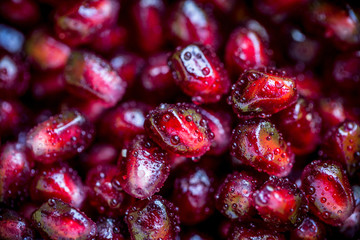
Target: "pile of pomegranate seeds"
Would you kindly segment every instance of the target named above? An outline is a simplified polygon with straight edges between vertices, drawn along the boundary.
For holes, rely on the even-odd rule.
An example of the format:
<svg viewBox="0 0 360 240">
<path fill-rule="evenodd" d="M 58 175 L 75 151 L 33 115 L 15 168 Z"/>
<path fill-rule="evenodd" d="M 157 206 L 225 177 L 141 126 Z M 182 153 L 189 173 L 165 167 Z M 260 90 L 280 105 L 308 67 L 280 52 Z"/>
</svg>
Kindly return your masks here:
<svg viewBox="0 0 360 240">
<path fill-rule="evenodd" d="M 360 239 L 360 4 L 356 1 L 326 0 L 94 0 L 0 0 L 0 239 L 11 240 L 75 239 L 80 240 L 243 240 L 253 239 L 290 240 Z"/>
</svg>

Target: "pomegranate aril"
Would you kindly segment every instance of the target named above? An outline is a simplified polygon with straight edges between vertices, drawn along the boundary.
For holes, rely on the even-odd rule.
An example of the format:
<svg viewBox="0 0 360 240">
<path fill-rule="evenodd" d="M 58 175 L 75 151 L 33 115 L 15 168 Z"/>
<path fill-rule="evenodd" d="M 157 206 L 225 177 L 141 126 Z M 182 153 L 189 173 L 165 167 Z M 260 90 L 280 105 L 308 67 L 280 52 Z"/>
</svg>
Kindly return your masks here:
<svg viewBox="0 0 360 240">
<path fill-rule="evenodd" d="M 224 215 L 230 219 L 236 219 L 243 220 L 248 218 L 255 214 L 255 211 L 253 199 L 253 194 L 257 188 L 259 184 L 255 174 L 251 174 L 244 171 L 245 172 L 235 172 L 227 176 L 223 183 L 219 187 L 216 196 L 215 194 L 216 208 Z"/>
<path fill-rule="evenodd" d="M 143 199 L 151 196 L 160 190 L 168 176 L 170 171 L 170 162 L 166 152 L 159 147 L 145 135 L 138 135 L 121 150 L 121 155 L 118 161 L 118 169 L 119 173 L 114 177 L 113 182 L 114 185 L 122 188 L 127 193 L 136 198 Z"/>
<path fill-rule="evenodd" d="M 178 90 L 174 80 L 169 66 L 168 65 L 168 61 L 169 53 L 160 53 L 150 57 L 147 61 L 147 64 L 143 70 L 141 76 L 141 85 L 145 92 L 142 98 L 147 101 L 155 102 L 155 103 L 167 101 L 173 98 L 176 93 L 178 93 Z"/>
<path fill-rule="evenodd" d="M 12 199 L 19 197 L 23 197 L 28 194 L 23 194 L 28 191 L 27 185 L 31 177 L 31 164 L 30 159 L 27 155 L 25 150 L 25 146 L 19 143 L 8 143 L 1 147 L 0 152 L 0 203 L 8 203 Z"/>
<path fill-rule="evenodd" d="M 347 171 L 350 176 L 353 176 L 360 167 L 360 126 L 358 122 L 354 121 L 347 120 L 337 126 L 332 128 L 326 133 L 322 142 L 322 147 L 321 149 L 322 157 L 326 159 L 332 159 L 341 162 Z"/>
<path fill-rule="evenodd" d="M 293 11 L 299 10 L 302 6 L 307 4 L 310 0 L 280 0 L 276 1 L 266 0 L 256 0 L 254 4 L 254 5 L 257 10 L 263 14 L 271 16 L 274 15 L 284 14 L 288 14 L 292 12 Z"/>
<path fill-rule="evenodd" d="M 255 69 L 261 67 L 267 67 L 270 63 L 270 52 L 267 45 L 266 40 L 259 34 L 254 30 L 247 27 L 240 27 L 233 31 L 226 45 L 225 55 L 225 59 L 226 67 L 233 76 L 237 76 L 242 73 L 247 69 Z"/>
<path fill-rule="evenodd" d="M 196 0 L 196 2 L 198 2 L 202 4 L 206 4 L 210 5 L 218 10 L 219 10 L 226 13 L 231 11 L 235 5 L 236 1 L 236 0 L 201 0 Z"/>
<path fill-rule="evenodd" d="M 214 187 L 215 181 L 213 172 L 197 163 L 188 162 L 188 163 L 183 164 L 177 169 L 173 186 L 172 201 L 179 209 L 179 215 L 182 224 L 190 225 L 194 225 L 201 222 L 211 216 L 215 210 L 214 191 L 215 191 Z"/>
<path fill-rule="evenodd" d="M 239 118 L 247 119 L 256 117 L 265 118 L 286 108 L 296 102 L 298 95 L 296 88 L 296 82 L 285 73 L 277 70 L 265 69 L 259 70 L 249 70 L 243 73 L 238 80 L 232 87 L 231 97 L 229 96 L 228 101 Z"/>
<path fill-rule="evenodd" d="M 339 232 L 345 236 L 349 239 L 354 239 L 359 237 L 360 231 L 360 186 L 358 185 L 353 185 L 352 187 L 354 195 L 355 204 L 355 208 L 353 213 L 345 220 L 343 225 L 340 227 Z"/>
<path fill-rule="evenodd" d="M 122 190 L 117 189 L 113 187 L 112 180 L 116 175 L 118 171 L 116 166 L 106 164 L 102 164 L 89 170 L 86 177 L 86 181 L 87 193 L 88 195 L 87 200 L 91 206 L 97 209 L 100 214 L 112 217 L 116 217 L 120 216 L 124 214 L 128 206 L 133 203 L 133 198 L 128 195 Z"/>
<path fill-rule="evenodd" d="M 65 95 L 66 87 L 65 79 L 62 71 L 48 71 L 48 72 L 37 75 L 32 80 L 31 92 L 33 97 L 38 100 L 43 100 L 45 99 L 50 101 L 51 100 L 58 101 L 61 96 Z"/>
<path fill-rule="evenodd" d="M 88 217 L 82 212 L 76 208 L 72 207 L 68 204 L 60 200 L 56 199 L 49 199 L 48 201 L 41 205 L 41 207 L 35 211 L 32 215 L 32 222 L 34 226 L 40 233 L 44 238 L 53 240 L 58 239 L 67 239 L 90 240 L 95 238 L 96 234 L 96 224 Z"/>
<path fill-rule="evenodd" d="M 299 98 L 295 104 L 284 110 L 274 115 L 273 116 L 273 121 L 276 122 L 276 125 L 280 130 L 283 134 L 285 139 L 291 143 L 291 147 L 293 152 L 298 155 L 307 154 L 312 152 L 315 150 L 321 139 L 321 124 L 322 120 L 319 114 L 316 110 L 313 102 L 308 101 L 303 98 Z"/>
<path fill-rule="evenodd" d="M 45 30 L 40 29 L 33 32 L 30 37 L 27 41 L 26 46 L 26 52 L 27 54 L 34 64 L 42 70 L 53 70 L 60 69 L 64 68 L 70 54 L 71 50 L 68 46 L 52 37 L 52 36 L 48 34 Z"/>
<path fill-rule="evenodd" d="M 86 99 L 94 99 L 102 101 L 110 106 L 116 105 L 122 98 L 125 92 L 126 87 L 126 83 L 111 67 L 105 60 L 98 56 L 89 52 L 77 51 L 73 51 L 69 59 L 64 72 L 67 85 L 70 92 L 77 96 L 80 95 Z"/>
<path fill-rule="evenodd" d="M 127 31 L 124 27 L 115 25 L 117 26 L 112 26 L 108 28 L 106 28 L 94 36 L 94 37 L 89 45 L 94 51 L 104 54 L 110 54 L 114 51 L 120 47 L 122 47 L 125 43 L 127 39 L 128 32 Z"/>
<path fill-rule="evenodd" d="M 269 223 L 278 230 L 287 230 L 297 226 L 302 222 L 305 217 L 308 210 L 307 201 L 303 192 L 294 184 L 286 178 L 278 178 L 273 176 L 268 180 L 254 193 L 254 204 L 259 214 L 265 222 Z"/>
<path fill-rule="evenodd" d="M 156 0 L 152 1 L 144 0 L 135 0 L 131 8 L 131 12 L 134 26 L 136 30 L 136 34 L 135 38 L 137 41 L 137 46 L 141 48 L 145 52 L 149 53 L 154 52 L 160 49 L 164 42 L 165 38 L 165 33 L 163 25 L 164 21 L 165 4 L 164 4 L 163 0 Z"/>
<path fill-rule="evenodd" d="M 85 189 L 82 182 L 80 178 L 75 170 L 65 165 L 61 166 L 45 166 L 36 173 L 31 182 L 30 191 L 30 196 L 33 201 L 42 203 L 52 198 L 56 198 L 61 200 L 64 202 L 69 204 L 74 207 L 79 208 L 83 205 L 86 195 Z"/>
<path fill-rule="evenodd" d="M 179 223 L 179 219 L 177 209 L 172 203 L 164 199 L 160 196 L 153 196 L 148 199 L 144 200 L 137 201 L 133 206 L 129 208 L 126 214 L 125 219 L 129 229 L 130 235 L 132 240 L 144 239 L 154 239 L 175 240 L 177 234 L 180 230 Z"/>
<path fill-rule="evenodd" d="M 12 54 L 13 54 L 21 52 L 25 41 L 25 37 L 24 37 L 23 33 L 10 26 L 2 24 L 0 24 L 0 49 Z"/>
<path fill-rule="evenodd" d="M 28 132 L 26 139 L 26 144 L 34 159 L 39 162 L 47 164 L 71 158 L 85 150 L 89 145 L 91 143 L 94 136 L 94 131 L 91 123 L 86 120 L 83 115 L 76 111 L 67 111 L 60 114 L 53 116 L 37 125 Z"/>
<path fill-rule="evenodd" d="M 113 145 L 108 143 L 95 143 L 85 152 L 80 155 L 80 161 L 81 167 L 84 167 L 88 170 L 99 165 L 115 164 L 118 156 L 119 154 L 119 149 Z"/>
<path fill-rule="evenodd" d="M 296 228 L 291 231 L 291 240 L 304 240 L 302 239 L 311 240 L 321 240 L 325 239 L 326 234 L 325 227 L 320 221 L 313 217 L 306 217 L 300 225 Z"/>
<path fill-rule="evenodd" d="M 307 165 L 303 171 L 301 179 L 302 183 L 302 189 L 305 193 L 309 203 L 310 212 L 327 224 L 334 226 L 341 226 L 347 218 L 351 215 L 354 209 L 354 199 L 353 192 L 351 188 L 345 171 L 339 162 L 333 161 L 326 161 L 316 160 Z"/>
<path fill-rule="evenodd" d="M 117 146 L 122 146 L 126 142 L 130 140 L 139 134 L 143 134 L 145 132 L 144 128 L 144 124 L 145 118 L 148 113 L 151 109 L 151 106 L 145 103 L 141 102 L 133 101 L 123 102 L 118 106 L 109 110 L 100 121 L 99 133 L 107 139 L 113 141 L 111 142 Z"/>
<path fill-rule="evenodd" d="M 170 39 L 177 45 L 184 46 L 196 42 L 206 45 L 211 46 L 216 49 L 219 45 L 220 35 L 218 29 L 218 25 L 214 18 L 198 5 L 195 1 L 191 0 L 183 0 L 176 4 L 174 10 L 170 13 L 170 17 L 167 24 L 169 29 L 170 35 Z"/>
<path fill-rule="evenodd" d="M 96 34 L 99 34 L 102 29 L 108 27 L 116 22 L 120 5 L 118 1 L 114 0 L 82 0 L 80 1 L 70 1 L 57 8 L 57 11 L 55 15 L 55 30 L 59 39 L 71 46 L 77 46 L 81 44 L 90 43 Z"/>
<path fill-rule="evenodd" d="M 306 28 L 321 37 L 329 40 L 337 47 L 344 50 L 358 46 L 359 46 L 360 42 L 360 24 L 359 19 L 352 8 L 350 4 L 336 4 L 332 2 L 322 1 L 313 1 L 308 12 L 305 16 L 307 24 L 305 24 Z"/>
<path fill-rule="evenodd" d="M 279 177 L 287 176 L 291 171 L 294 161 L 294 154 L 291 149 L 291 148 L 283 138 L 281 134 L 270 121 L 259 119 L 261 120 L 248 120 L 238 125 L 236 129 L 234 129 L 231 144 L 231 154 L 240 160 L 243 164 L 250 165 L 260 172 L 264 172 L 270 175 L 275 175 Z"/>
<path fill-rule="evenodd" d="M 33 230 L 28 222 L 24 219 L 16 212 L 12 210 L 4 208 L 0 208 L 0 239 L 5 240 L 31 240 L 35 239 L 35 235 Z"/>
<path fill-rule="evenodd" d="M 181 240 L 212 240 L 214 239 L 210 236 L 202 232 L 197 231 L 193 230 L 191 230 L 184 233 L 182 232 L 181 236 L 180 237 Z"/>
<path fill-rule="evenodd" d="M 162 104 L 150 112 L 146 118 L 144 125 L 146 131 L 152 139 L 164 149 L 188 157 L 198 157 L 202 155 L 210 149 L 211 142 L 214 136 L 209 127 L 206 119 L 200 112 L 199 108 L 192 104 L 186 103 L 179 103 L 175 104 Z"/>
<path fill-rule="evenodd" d="M 223 94 L 228 92 L 230 85 L 230 81 L 222 63 L 220 61 L 213 50 L 209 47 L 197 44 L 191 44 L 179 49 L 169 58 L 169 65 L 172 70 L 173 76 L 177 85 L 181 88 L 184 93 L 192 97 L 192 101 L 197 104 L 213 102 L 218 102 Z"/>
<path fill-rule="evenodd" d="M 16 55 L 2 54 L 0 52 L 0 93 L 2 98 L 11 98 L 23 95 L 27 89 L 29 84 L 30 76 L 29 71 L 28 73 L 27 65 L 20 57 Z"/>
</svg>

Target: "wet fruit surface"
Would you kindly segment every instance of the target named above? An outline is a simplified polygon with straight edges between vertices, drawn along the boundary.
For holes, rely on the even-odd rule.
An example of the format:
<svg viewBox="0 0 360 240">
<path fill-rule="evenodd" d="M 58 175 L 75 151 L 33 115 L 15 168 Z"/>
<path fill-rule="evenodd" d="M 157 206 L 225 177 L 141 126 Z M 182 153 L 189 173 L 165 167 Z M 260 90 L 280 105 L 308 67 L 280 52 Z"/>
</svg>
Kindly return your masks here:
<svg viewBox="0 0 360 240">
<path fill-rule="evenodd" d="M 151 240 L 283 240 L 287 239 L 328 240 L 360 239 L 360 4 L 355 0 L 249 0 L 243 1 L 225 0 L 0 0 L 0 239 L 43 240 Z"/>
</svg>

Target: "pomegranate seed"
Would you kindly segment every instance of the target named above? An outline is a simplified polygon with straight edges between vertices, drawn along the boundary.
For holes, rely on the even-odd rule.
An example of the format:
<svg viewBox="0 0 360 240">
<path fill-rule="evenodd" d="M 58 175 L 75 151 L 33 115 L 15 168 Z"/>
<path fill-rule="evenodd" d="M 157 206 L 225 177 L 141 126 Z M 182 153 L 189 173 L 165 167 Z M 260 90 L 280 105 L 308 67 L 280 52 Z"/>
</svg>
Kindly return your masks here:
<svg viewBox="0 0 360 240">
<path fill-rule="evenodd" d="M 202 115 L 197 107 L 191 104 L 183 103 L 178 103 L 176 104 L 162 104 L 154 110 L 151 111 L 146 118 L 144 125 L 146 131 L 153 140 L 163 148 L 172 152 L 180 154 L 187 157 L 198 157 L 202 155 L 210 149 L 211 141 L 214 136 L 209 127 L 206 118 Z"/>
<path fill-rule="evenodd" d="M 300 225 L 296 228 L 291 231 L 291 239 L 294 240 L 301 240 L 305 239 L 310 240 L 318 240 L 325 239 L 325 228 L 324 226 L 321 222 L 316 219 L 312 217 L 306 217 Z"/>
<path fill-rule="evenodd" d="M 177 84 L 181 88 L 183 92 L 192 97 L 192 101 L 199 104 L 219 101 L 222 95 L 228 92 L 230 81 L 222 64 L 211 48 L 200 45 L 192 44 L 183 48 L 179 48 L 169 59 L 169 66 L 171 67 L 174 79 Z"/>
<path fill-rule="evenodd" d="M 341 226 L 347 218 L 351 215 L 354 209 L 354 196 L 345 172 L 340 163 L 333 161 L 323 161 L 317 160 L 307 165 L 303 171 L 301 179 L 302 183 L 302 188 L 309 202 L 310 212 L 326 223 L 333 226 Z"/>
<path fill-rule="evenodd" d="M 28 222 L 24 219 L 16 212 L 12 210 L 4 208 L 0 208 L 0 238 L 4 240 L 28 240 L 35 239 L 34 236 L 35 235 L 33 230 Z"/>
</svg>

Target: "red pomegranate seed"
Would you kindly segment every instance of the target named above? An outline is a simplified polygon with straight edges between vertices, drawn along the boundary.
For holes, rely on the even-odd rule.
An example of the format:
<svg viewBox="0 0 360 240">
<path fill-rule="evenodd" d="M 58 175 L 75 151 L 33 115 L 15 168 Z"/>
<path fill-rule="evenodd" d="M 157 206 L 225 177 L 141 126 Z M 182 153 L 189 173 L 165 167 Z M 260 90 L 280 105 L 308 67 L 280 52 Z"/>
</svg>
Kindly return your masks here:
<svg viewBox="0 0 360 240">
<path fill-rule="evenodd" d="M 31 92 L 33 97 L 38 100 L 44 100 L 42 99 L 51 100 L 55 99 L 54 100 L 58 101 L 59 98 L 65 94 L 65 90 L 66 85 L 64 77 L 63 72 L 59 71 L 48 71 L 50 72 L 43 73 L 36 76 L 36 78 L 32 79 L 32 83 Z"/>
<path fill-rule="evenodd" d="M 269 223 L 274 227 L 280 230 L 287 230 L 299 225 L 305 217 L 308 211 L 307 200 L 304 193 L 294 184 L 290 182 L 288 178 L 278 178 L 273 176 L 268 180 L 254 193 L 254 202 L 256 209 L 265 222 Z"/>
<path fill-rule="evenodd" d="M 180 166 L 176 172 L 174 184 L 173 186 L 172 201 L 179 209 L 179 215 L 182 224 L 190 225 L 194 225 L 206 219 L 213 214 L 215 209 L 214 194 L 214 187 L 215 180 L 212 172 L 197 163 L 188 163 Z"/>
<path fill-rule="evenodd" d="M 223 65 L 211 48 L 202 45 L 192 44 L 182 48 L 178 48 L 176 52 L 169 58 L 169 65 L 172 70 L 173 76 L 177 85 L 181 88 L 183 92 L 192 97 L 192 102 L 199 104 L 219 101 L 222 95 L 228 92 L 230 85 L 230 81 L 224 68 Z"/>
<path fill-rule="evenodd" d="M 98 56 L 88 52 L 74 51 L 71 55 L 64 72 L 67 85 L 70 92 L 77 96 L 80 94 L 87 99 L 94 99 L 102 101 L 110 106 L 116 105 L 122 98 L 125 92 L 126 87 L 126 83 L 110 66 L 107 62 Z"/>
<path fill-rule="evenodd" d="M 311 240 L 318 240 L 325 239 L 325 233 L 326 235 L 325 227 L 320 221 L 315 218 L 311 217 L 306 217 L 300 225 L 296 228 L 291 231 L 291 239 L 294 240 L 304 240 L 302 239 Z"/>
<path fill-rule="evenodd" d="M 89 204 L 93 207 L 97 209 L 100 214 L 112 217 L 117 217 L 123 215 L 128 207 L 134 202 L 132 198 L 123 191 L 121 190 L 115 189 L 112 183 L 113 178 L 115 177 L 118 171 L 116 166 L 106 164 L 102 164 L 89 170 L 86 177 L 86 182 L 88 197 L 87 197 Z"/>
<path fill-rule="evenodd" d="M 28 191 L 27 186 L 29 181 L 31 177 L 31 163 L 29 158 L 26 153 L 25 148 L 22 144 L 18 143 L 11 143 L 9 142 L 0 148 L 0 203 L 8 203 L 12 199 L 19 197 L 23 197 L 27 195 L 23 193 Z"/>
<path fill-rule="evenodd" d="M 218 31 L 218 25 L 214 18 L 198 5 L 195 1 L 191 0 L 183 0 L 178 3 L 171 14 L 167 24 L 169 29 L 170 35 L 170 39 L 177 45 L 187 45 L 196 42 L 216 48 L 218 47 L 220 35 Z"/>
<path fill-rule="evenodd" d="M 64 202 L 60 200 L 56 199 L 49 199 L 48 201 L 41 205 L 41 207 L 35 211 L 32 215 L 32 221 L 34 226 L 40 233 L 44 238 L 49 239 L 73 239 L 90 240 L 95 238 L 96 234 L 96 224 L 88 217 L 84 213 Z"/>
<path fill-rule="evenodd" d="M 360 126 L 358 122 L 347 120 L 337 126 L 332 128 L 326 133 L 322 142 L 322 157 L 326 159 L 332 159 L 341 162 L 344 166 L 350 176 L 353 176 L 360 167 Z"/>
<path fill-rule="evenodd" d="M 136 30 L 136 40 L 138 44 L 137 46 L 147 53 L 155 52 L 161 48 L 164 42 L 165 38 L 165 33 L 163 25 L 164 23 L 164 18 L 165 6 L 163 0 L 155 0 L 151 1 L 145 0 L 135 0 L 131 8 L 131 12 L 134 26 Z"/>
<path fill-rule="evenodd" d="M 138 135 L 122 150 L 121 155 L 118 161 L 119 169 L 118 167 L 119 173 L 114 179 L 113 183 L 117 186 L 121 186 L 123 190 L 135 198 L 144 199 L 149 197 L 158 192 L 163 185 L 169 174 L 170 168 L 170 162 L 166 152 L 159 147 L 144 135 Z"/>
<path fill-rule="evenodd" d="M 199 108 L 191 104 L 185 103 L 178 103 L 176 104 L 162 104 L 154 110 L 151 111 L 146 118 L 144 125 L 146 131 L 153 140 L 163 148 L 169 151 L 188 157 L 198 157 L 202 155 L 210 149 L 211 141 L 214 137 L 214 135 L 209 128 L 207 120 L 200 112 Z"/>
<path fill-rule="evenodd" d="M 120 26 L 114 25 L 116 26 L 111 26 L 102 30 L 102 31 L 95 35 L 90 44 L 89 44 L 92 49 L 97 52 L 105 54 L 110 54 L 117 49 L 125 44 L 127 40 L 128 34 L 127 30 L 122 26 Z"/>
<path fill-rule="evenodd" d="M 99 131 L 101 135 L 112 141 L 116 146 L 121 146 L 127 141 L 133 139 L 136 135 L 145 133 L 144 124 L 145 118 L 148 113 L 151 109 L 151 106 L 147 105 L 146 103 L 134 101 L 130 101 L 128 102 L 124 102 L 118 106 L 109 110 L 100 121 L 100 127 Z"/>
<path fill-rule="evenodd" d="M 129 208 L 126 214 L 125 220 L 128 226 L 131 238 L 131 240 L 142 239 L 175 239 L 177 234 L 180 230 L 179 223 L 179 218 L 177 214 L 177 210 L 173 204 L 164 199 L 160 196 L 153 196 L 148 199 L 144 200 L 137 201 L 133 206 Z"/>
<path fill-rule="evenodd" d="M 23 33 L 12 27 L 7 25 L 1 24 L 0 25 L 0 49 L 12 54 L 19 53 L 21 52 L 24 44 L 25 38 Z"/>
<path fill-rule="evenodd" d="M 0 208 L 0 239 L 7 240 L 30 240 L 35 239 L 34 236 L 35 235 L 33 230 L 28 222 L 24 219 L 16 212 L 12 210 L 4 208 Z"/>
<path fill-rule="evenodd" d="M 236 129 L 233 130 L 231 154 L 240 160 L 243 164 L 250 165 L 260 172 L 264 172 L 270 175 L 275 175 L 279 177 L 287 176 L 291 171 L 294 161 L 294 155 L 291 149 L 278 131 L 272 123 L 266 120 L 248 120 L 243 123 L 239 124 Z"/>
<path fill-rule="evenodd" d="M 116 22 L 120 5 L 118 1 L 114 0 L 80 0 L 82 1 L 69 2 L 58 8 L 55 17 L 55 30 L 59 39 L 71 46 L 77 46 L 81 44 L 88 43 L 92 40 L 95 35 L 100 33 L 102 29 L 107 27 Z"/>
<path fill-rule="evenodd" d="M 288 107 L 294 103 L 295 103 L 298 97 L 295 81 L 291 78 L 287 76 L 285 72 L 280 72 L 276 70 L 262 69 L 264 70 L 249 70 L 242 74 L 239 79 L 232 87 L 231 97 L 229 96 L 228 101 L 239 118 L 247 119 L 257 117 L 265 118 Z"/>
<path fill-rule="evenodd" d="M 32 154 L 32 155 L 36 161 L 47 164 L 68 159 L 81 152 L 88 147 L 94 136 L 93 126 L 77 111 L 67 111 L 60 114 L 53 116 L 36 126 L 28 132 L 26 139 L 27 146 Z"/>
<path fill-rule="evenodd" d="M 236 172 L 229 174 L 222 184 L 218 189 L 217 193 L 215 197 L 216 201 L 216 208 L 225 216 L 230 219 L 238 219 L 242 220 L 246 219 L 255 214 L 255 209 L 253 199 L 253 194 L 257 188 L 259 184 L 258 179 L 252 174 L 244 171 L 242 172 Z"/>
<path fill-rule="evenodd" d="M 0 98 L 0 136 L 4 137 L 16 134 L 28 123 L 29 119 L 29 115 L 28 111 L 22 104 L 22 103 L 16 100 L 1 100 Z"/>
<path fill-rule="evenodd" d="M 86 152 L 84 152 L 80 155 L 81 165 L 83 167 L 87 168 L 88 170 L 99 165 L 115 164 L 118 156 L 119 154 L 119 149 L 114 146 L 114 145 L 107 143 L 103 143 L 99 142 L 101 143 L 96 143 L 91 146 Z"/>
<path fill-rule="evenodd" d="M 61 42 L 57 40 L 50 35 L 44 30 L 39 29 L 33 32 L 29 39 L 27 40 L 26 47 L 26 52 L 29 57 L 34 63 L 38 67 L 42 70 L 49 70 L 60 69 L 64 68 L 69 56 L 71 51 L 69 47 Z"/>
<path fill-rule="evenodd" d="M 37 174 L 33 178 L 31 182 L 30 191 L 30 195 L 32 200 L 41 203 L 46 201 L 51 198 L 57 198 L 70 205 L 77 208 L 81 207 L 86 197 L 85 193 L 86 193 L 82 182 L 76 171 L 69 167 L 65 165 L 63 166 L 46 166 L 39 170 Z"/>
<path fill-rule="evenodd" d="M 302 188 L 309 202 L 310 212 L 327 224 L 334 226 L 341 226 L 347 218 L 351 215 L 354 209 L 354 196 L 345 172 L 340 163 L 333 161 L 324 161 L 316 160 L 306 166 L 303 171 L 301 179 L 302 183 Z"/>
<path fill-rule="evenodd" d="M 298 155 L 307 154 L 313 152 L 316 148 L 320 142 L 321 138 L 321 124 L 322 120 L 319 114 L 316 110 L 313 102 L 308 101 L 303 98 L 299 98 L 295 104 L 277 114 L 273 115 L 273 122 L 277 123 L 276 125 L 280 130 L 283 134 L 284 138 L 291 143 L 291 147 L 294 153 Z"/>
<path fill-rule="evenodd" d="M 243 72 L 247 69 L 255 69 L 261 67 L 265 67 L 269 65 L 270 61 L 270 53 L 265 39 L 259 34 L 254 30 L 247 27 L 241 27 L 234 30 L 231 35 L 226 45 L 225 55 L 225 59 L 226 67 L 232 75 L 237 76 Z"/>
</svg>

